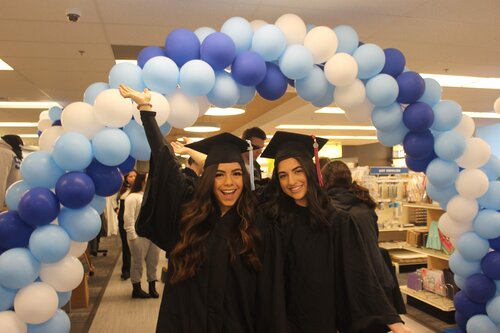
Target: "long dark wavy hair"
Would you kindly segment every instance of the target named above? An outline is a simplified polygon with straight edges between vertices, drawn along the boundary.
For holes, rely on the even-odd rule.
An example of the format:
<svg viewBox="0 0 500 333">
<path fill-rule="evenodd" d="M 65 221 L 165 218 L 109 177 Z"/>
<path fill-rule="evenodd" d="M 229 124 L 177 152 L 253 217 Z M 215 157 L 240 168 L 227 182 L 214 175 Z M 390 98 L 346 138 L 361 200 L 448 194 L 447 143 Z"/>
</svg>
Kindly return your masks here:
<svg viewBox="0 0 500 333">
<path fill-rule="evenodd" d="M 351 172 L 349 168 L 344 162 L 336 160 L 337 161 L 332 161 L 325 165 L 321 170 L 325 184 L 325 189 L 340 188 L 348 189 L 350 191 L 361 201 L 369 207 L 373 209 L 376 207 L 376 203 L 371 196 L 368 189 L 352 181 L 352 176 Z"/>
<path fill-rule="evenodd" d="M 213 222 L 207 219 L 209 215 L 217 211 L 218 202 L 213 192 L 213 187 L 218 165 L 211 165 L 206 167 L 198 182 L 193 199 L 182 207 L 182 214 L 180 222 L 180 240 L 176 245 L 169 257 L 173 268 L 173 274 L 169 282 L 175 284 L 195 276 L 206 257 L 206 241 L 215 226 Z M 248 267 L 258 272 L 262 266 L 257 253 L 257 247 L 261 241 L 261 234 L 254 224 L 256 208 L 255 201 L 250 186 L 250 178 L 245 166 L 239 162 L 243 173 L 243 188 L 240 196 L 235 204 L 237 213 L 240 218 L 240 222 L 234 225 L 231 234 L 230 240 L 227 245 L 230 253 L 230 263 L 234 261 L 239 255 Z"/>
</svg>

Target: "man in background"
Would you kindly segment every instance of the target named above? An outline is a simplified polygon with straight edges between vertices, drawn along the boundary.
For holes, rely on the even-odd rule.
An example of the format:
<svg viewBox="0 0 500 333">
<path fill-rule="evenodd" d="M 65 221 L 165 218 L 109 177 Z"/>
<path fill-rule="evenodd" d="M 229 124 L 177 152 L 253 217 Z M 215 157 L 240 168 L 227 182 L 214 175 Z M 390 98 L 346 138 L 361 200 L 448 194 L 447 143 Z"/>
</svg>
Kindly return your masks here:
<svg viewBox="0 0 500 333">
<path fill-rule="evenodd" d="M 261 154 L 264 147 L 264 143 L 266 139 L 266 135 L 264 131 L 257 127 L 253 127 L 245 130 L 242 135 L 242 140 L 250 140 L 253 146 L 258 148 L 254 148 L 253 152 L 253 156 L 254 172 L 255 180 L 258 181 L 262 180 L 262 173 L 260 164 L 257 161 L 257 159 Z M 249 157 L 249 151 L 242 154 L 246 167 L 247 165 L 247 170 L 250 170 Z"/>
<path fill-rule="evenodd" d="M 21 179 L 20 172 L 20 165 L 23 157 L 22 152 L 23 140 L 17 135 L 5 135 L 1 137 L 0 144 L 0 202 L 3 208 L 5 205 L 5 197 L 6 191 L 10 185 Z"/>
</svg>

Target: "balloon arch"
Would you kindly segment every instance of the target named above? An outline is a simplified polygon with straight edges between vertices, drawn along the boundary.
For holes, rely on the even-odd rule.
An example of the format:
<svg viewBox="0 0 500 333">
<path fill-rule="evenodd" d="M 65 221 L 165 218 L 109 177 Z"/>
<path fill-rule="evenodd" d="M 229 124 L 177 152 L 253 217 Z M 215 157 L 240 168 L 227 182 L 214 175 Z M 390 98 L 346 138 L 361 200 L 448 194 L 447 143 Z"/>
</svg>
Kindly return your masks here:
<svg viewBox="0 0 500 333">
<path fill-rule="evenodd" d="M 45 332 L 69 332 L 69 317 L 59 308 L 68 302 L 72 291 L 81 282 L 84 271 L 78 259 L 89 241 L 97 235 L 101 227 L 100 214 L 104 210 L 105 198 L 119 191 L 123 175 L 134 166 L 135 160 L 149 160 L 150 151 L 137 109 L 132 102 L 121 97 L 116 87 L 121 83 L 141 91 L 146 87 L 152 90 L 152 103 L 164 136 L 173 127 L 182 128 L 192 125 L 212 104 L 222 108 L 249 103 L 257 93 L 265 99 L 275 100 L 284 95 L 289 84 L 294 86 L 300 97 L 318 107 L 328 106 L 333 102 L 346 111 L 346 117 L 353 121 L 372 120 L 380 142 L 387 147 L 403 143 L 408 168 L 427 173 L 427 193 L 447 211 L 439 220 L 439 231 L 455 241 L 456 249 L 449 262 L 461 291 L 455 296 L 456 320 L 462 330 L 470 332 L 499 332 L 500 314 L 500 256 L 500 212 L 500 160 L 490 153 L 490 146 L 480 138 L 473 137 L 474 123 L 455 101 L 441 100 L 441 87 L 435 80 L 422 78 L 418 73 L 407 69 L 404 55 L 395 48 L 383 49 L 374 44 L 360 42 L 354 29 L 345 25 L 334 27 L 306 26 L 301 18 L 293 14 L 285 14 L 272 25 L 260 20 L 250 22 L 240 17 L 229 18 L 219 31 L 205 27 L 192 31 L 184 29 L 173 30 L 167 37 L 164 48 L 153 46 L 143 48 L 138 57 L 138 65 L 127 63 L 116 64 L 109 72 L 109 82 L 92 83 L 84 92 L 83 101 L 70 104 L 62 110 L 56 106 L 39 114 L 39 151 L 26 156 L 21 166 L 22 179 L 7 189 L 6 200 L 9 210 L 0 214 L 0 311 L 0 333 Z M 494 107 L 500 112 L 500 101 Z"/>
</svg>

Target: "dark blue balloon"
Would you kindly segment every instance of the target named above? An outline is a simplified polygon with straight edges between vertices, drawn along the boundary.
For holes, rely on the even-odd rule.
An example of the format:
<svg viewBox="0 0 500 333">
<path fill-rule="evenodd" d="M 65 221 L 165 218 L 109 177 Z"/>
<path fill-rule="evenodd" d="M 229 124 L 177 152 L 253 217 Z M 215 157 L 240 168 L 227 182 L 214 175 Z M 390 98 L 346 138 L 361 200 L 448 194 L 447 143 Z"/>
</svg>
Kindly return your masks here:
<svg viewBox="0 0 500 333">
<path fill-rule="evenodd" d="M 403 140 L 403 147 L 406 154 L 415 159 L 421 159 L 426 157 L 430 155 L 433 149 L 434 145 L 434 138 L 430 130 L 427 130 L 422 132 L 413 132 L 411 131 L 406 134 Z"/>
<path fill-rule="evenodd" d="M 461 313 L 458 311 L 456 311 L 455 314 L 455 321 L 460 330 L 464 333 L 466 332 L 466 325 L 469 318 L 465 316 Z"/>
<path fill-rule="evenodd" d="M 432 108 L 428 104 L 421 102 L 416 102 L 407 106 L 403 113 L 403 122 L 410 131 L 419 132 L 429 129 L 434 121 L 434 112 Z"/>
<path fill-rule="evenodd" d="M 150 59 L 157 56 L 165 56 L 165 49 L 157 46 L 149 46 L 144 48 L 143 48 L 138 55 L 137 62 L 137 63 L 139 67 L 143 68 L 146 62 Z"/>
<path fill-rule="evenodd" d="M 494 249 L 495 250 L 500 251 L 500 237 L 496 237 L 498 238 L 490 239 L 489 240 L 490 247 Z"/>
<path fill-rule="evenodd" d="M 177 65 L 180 68 L 188 61 L 200 58 L 200 43 L 198 38 L 195 33 L 190 30 L 186 29 L 175 29 L 167 36 L 165 44 L 165 52 L 166 56 L 173 60 Z"/>
<path fill-rule="evenodd" d="M 62 126 L 61 120 L 60 119 L 55 121 L 52 123 L 52 126 Z"/>
<path fill-rule="evenodd" d="M 469 318 L 475 315 L 482 314 L 486 314 L 486 303 L 479 303 L 475 302 L 468 298 L 464 291 L 459 291 L 454 297 L 453 301 L 457 311 L 461 313 L 464 316 Z"/>
<path fill-rule="evenodd" d="M 495 296 L 496 290 L 496 284 L 490 278 L 483 274 L 475 274 L 467 278 L 463 290 L 469 299 L 477 303 L 484 303 L 488 301 Z"/>
<path fill-rule="evenodd" d="M 16 211 L 5 211 L 0 214 L 0 242 L 2 249 L 6 250 L 17 247 L 25 247 L 28 245 L 30 236 L 33 231 L 33 227 L 30 226 L 23 222 L 23 221 Z"/>
<path fill-rule="evenodd" d="M 60 209 L 59 201 L 53 192 L 46 188 L 38 187 L 34 187 L 25 192 L 21 197 L 18 206 L 18 212 L 20 217 L 27 223 L 34 226 L 40 226 L 48 224 L 56 218 Z"/>
<path fill-rule="evenodd" d="M 404 69 L 406 64 L 406 60 L 403 54 L 400 50 L 393 48 L 384 48 L 385 60 L 385 64 L 381 72 L 390 75 L 395 78 L 402 73 Z"/>
<path fill-rule="evenodd" d="M 266 75 L 266 63 L 264 59 L 260 55 L 255 52 L 251 51 L 243 51 L 236 57 L 232 64 L 231 69 L 231 74 L 235 81 L 240 84 L 246 86 L 255 86 L 262 82 Z"/>
<path fill-rule="evenodd" d="M 500 280 L 500 253 L 496 251 L 491 251 L 485 255 L 481 262 L 481 267 L 485 275 L 494 280 Z M 491 245 L 491 241 L 490 239 L 490 243 Z"/>
<path fill-rule="evenodd" d="M 396 79 L 399 89 L 399 93 L 397 99 L 398 103 L 407 104 L 413 103 L 420 99 L 424 93 L 425 89 L 425 82 L 423 78 L 417 73 L 412 71 L 407 71 L 399 75 Z"/>
<path fill-rule="evenodd" d="M 37 133 L 38 137 L 40 137 L 42 133 L 42 131 L 38 130 Z"/>
<path fill-rule="evenodd" d="M 227 35 L 223 33 L 219 32 L 214 32 L 206 37 L 203 41 L 200 48 L 200 58 L 209 64 L 215 71 L 222 70 L 227 67 L 231 65 L 234 60 L 236 56 L 236 47 L 234 41 Z"/>
<path fill-rule="evenodd" d="M 263 81 L 258 85 L 256 87 L 257 92 L 265 99 L 270 100 L 274 100 L 278 99 L 285 94 L 288 84 L 288 80 L 286 76 L 281 72 L 278 66 L 272 63 L 266 62 L 266 68 L 267 66 L 266 74 Z"/>
<path fill-rule="evenodd" d="M 419 172 L 425 172 L 429 163 L 437 157 L 433 149 L 433 151 L 429 155 L 425 157 L 420 159 L 416 159 L 412 157 L 407 155 L 405 158 L 406 164 L 412 171 Z"/>
<path fill-rule="evenodd" d="M 132 156 L 129 156 L 122 164 L 118 165 L 118 167 L 122 174 L 126 174 L 130 172 L 130 171 L 134 169 L 136 161 Z"/>
<path fill-rule="evenodd" d="M 66 207 L 75 209 L 83 207 L 87 205 L 93 200 L 95 192 L 95 187 L 92 179 L 87 174 L 80 172 L 69 172 L 59 178 L 55 186 L 55 191 L 60 203 Z"/>
<path fill-rule="evenodd" d="M 87 175 L 93 180 L 95 188 L 95 194 L 99 196 L 106 197 L 111 195 L 117 192 L 120 188 L 123 180 L 123 176 L 120 171 L 118 167 L 114 167 L 106 166 L 100 163 L 99 163 L 95 158 L 86 170 Z"/>
</svg>

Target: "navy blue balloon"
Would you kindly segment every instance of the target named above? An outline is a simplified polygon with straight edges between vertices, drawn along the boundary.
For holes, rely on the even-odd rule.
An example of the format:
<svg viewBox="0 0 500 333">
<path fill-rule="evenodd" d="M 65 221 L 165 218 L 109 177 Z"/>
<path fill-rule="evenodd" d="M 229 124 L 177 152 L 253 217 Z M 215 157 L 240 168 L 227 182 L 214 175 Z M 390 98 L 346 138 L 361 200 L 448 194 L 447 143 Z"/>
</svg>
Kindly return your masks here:
<svg viewBox="0 0 500 333">
<path fill-rule="evenodd" d="M 38 137 L 40 137 L 42 133 L 42 131 L 38 130 L 37 133 Z"/>
<path fill-rule="evenodd" d="M 177 65 L 180 68 L 188 61 L 200 58 L 200 43 L 198 38 L 195 33 L 190 30 L 186 29 L 175 29 L 167 36 L 165 44 L 165 52 L 166 56 L 173 60 Z"/>
<path fill-rule="evenodd" d="M 143 48 L 138 55 L 137 62 L 137 63 L 139 67 L 143 68 L 146 62 L 150 59 L 157 56 L 165 56 L 165 49 L 157 46 L 149 46 L 144 48 Z"/>
<path fill-rule="evenodd" d="M 495 250 L 500 251 L 500 237 L 496 237 L 498 238 L 490 239 L 489 240 L 490 247 L 494 249 Z"/>
<path fill-rule="evenodd" d="M 272 63 L 266 62 L 267 71 L 263 81 L 258 85 L 256 87 L 257 92 L 265 99 L 270 100 L 274 100 L 278 99 L 284 95 L 287 89 L 288 84 L 288 80 L 286 76 L 282 73 L 278 66 Z"/>
<path fill-rule="evenodd" d="M 106 197 L 111 195 L 117 192 L 120 188 L 123 180 L 123 176 L 120 171 L 118 167 L 114 167 L 106 166 L 94 159 L 86 170 L 87 175 L 93 180 L 95 188 L 95 194 L 99 196 Z"/>
<path fill-rule="evenodd" d="M 229 36 L 224 33 L 220 32 L 214 32 L 207 36 L 203 41 L 200 48 L 200 58 L 209 64 L 215 71 L 222 70 L 227 67 L 231 65 L 234 60 L 236 56 L 236 47 L 234 42 Z"/>
<path fill-rule="evenodd" d="M 25 247 L 28 245 L 30 236 L 33 231 L 33 227 L 30 226 L 23 222 L 23 221 L 16 211 L 5 211 L 0 214 L 0 242 L 2 249 L 6 250 L 17 247 Z"/>
<path fill-rule="evenodd" d="M 419 172 L 425 172 L 429 163 L 437 157 L 437 156 L 433 150 L 429 155 L 425 157 L 420 159 L 416 159 L 412 157 L 407 155 L 405 158 L 406 164 L 412 171 Z"/>
<path fill-rule="evenodd" d="M 455 321 L 460 330 L 464 333 L 466 332 L 466 325 L 469 318 L 465 316 L 461 313 L 458 311 L 456 311 L 455 314 Z"/>
<path fill-rule="evenodd" d="M 406 134 L 403 140 L 403 147 L 406 154 L 415 159 L 420 159 L 424 158 L 429 155 L 433 151 L 434 143 L 434 138 L 430 130 L 427 130 L 422 132 L 413 132 L 411 131 Z"/>
<path fill-rule="evenodd" d="M 75 209 L 83 207 L 87 205 L 93 200 L 95 192 L 95 187 L 92 179 L 87 174 L 80 172 L 69 172 L 59 178 L 55 186 L 55 191 L 60 203 L 66 207 Z"/>
<path fill-rule="evenodd" d="M 463 290 L 469 299 L 477 303 L 484 303 L 488 301 L 493 298 L 496 292 L 496 284 L 490 278 L 483 274 L 475 274 L 467 278 Z"/>
<path fill-rule="evenodd" d="M 401 74 L 405 68 L 406 62 L 405 56 L 403 54 L 400 50 L 393 48 L 384 48 L 385 60 L 385 64 L 381 72 L 390 75 L 395 78 Z"/>
<path fill-rule="evenodd" d="M 25 192 L 21 197 L 18 206 L 18 212 L 21 218 L 27 223 L 34 226 L 40 226 L 48 224 L 56 218 L 60 209 L 59 201 L 53 192 L 46 188 L 38 187 L 34 187 Z"/>
<path fill-rule="evenodd" d="M 485 255 L 481 262 L 481 267 L 485 275 L 494 280 L 500 280 L 500 253 L 496 251 L 491 251 Z"/>
<path fill-rule="evenodd" d="M 469 318 L 475 315 L 482 314 L 486 314 L 486 303 L 479 303 L 475 302 L 468 298 L 464 291 L 459 291 L 454 297 L 453 301 L 457 311 L 461 313 L 464 316 Z"/>
<path fill-rule="evenodd" d="M 403 113 L 403 122 L 407 128 L 411 131 L 418 132 L 424 131 L 430 128 L 434 121 L 434 112 L 432 108 L 428 104 L 421 102 L 416 102 L 407 106 Z"/>
<path fill-rule="evenodd" d="M 62 126 L 61 120 L 60 119 L 55 121 L 52 123 L 52 126 Z"/>
<path fill-rule="evenodd" d="M 246 86 L 255 86 L 263 81 L 266 75 L 266 63 L 264 59 L 260 55 L 255 52 L 251 51 L 243 51 L 235 58 L 232 64 L 231 69 L 231 74 L 235 81 L 240 84 Z"/>
<path fill-rule="evenodd" d="M 417 73 L 412 71 L 407 71 L 399 75 L 396 79 L 399 89 L 399 93 L 397 99 L 398 103 L 407 104 L 413 103 L 420 99 L 424 93 L 425 89 L 425 82 L 423 78 Z"/>
<path fill-rule="evenodd" d="M 130 171 L 134 169 L 136 161 L 132 156 L 129 156 L 122 164 L 118 165 L 118 167 L 122 174 L 126 174 L 130 172 Z"/>
</svg>

